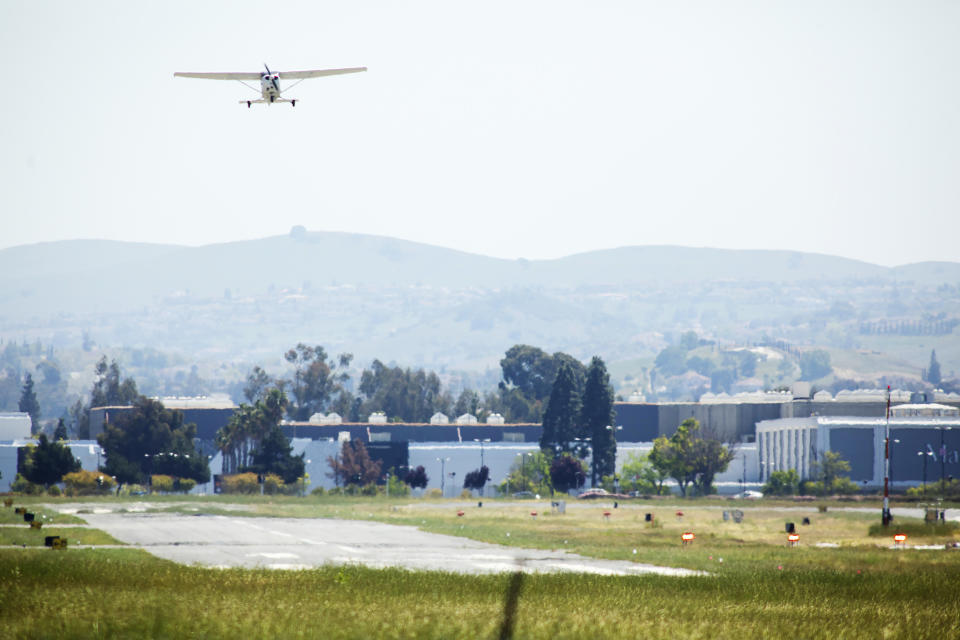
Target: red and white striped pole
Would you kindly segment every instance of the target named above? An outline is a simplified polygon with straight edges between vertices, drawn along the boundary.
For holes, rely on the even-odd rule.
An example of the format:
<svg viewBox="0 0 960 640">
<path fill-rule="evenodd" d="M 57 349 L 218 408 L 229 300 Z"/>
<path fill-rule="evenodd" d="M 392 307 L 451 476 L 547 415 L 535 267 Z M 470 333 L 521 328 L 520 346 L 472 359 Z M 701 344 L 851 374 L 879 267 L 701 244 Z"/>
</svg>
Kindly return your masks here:
<svg viewBox="0 0 960 640">
<path fill-rule="evenodd" d="M 884 481 L 884 492 L 882 518 L 882 526 L 889 526 L 891 519 L 889 505 L 889 479 L 890 457 L 890 439 L 889 424 L 890 414 L 891 392 L 889 384 L 887 390 L 886 416 L 885 437 Z"/>
</svg>

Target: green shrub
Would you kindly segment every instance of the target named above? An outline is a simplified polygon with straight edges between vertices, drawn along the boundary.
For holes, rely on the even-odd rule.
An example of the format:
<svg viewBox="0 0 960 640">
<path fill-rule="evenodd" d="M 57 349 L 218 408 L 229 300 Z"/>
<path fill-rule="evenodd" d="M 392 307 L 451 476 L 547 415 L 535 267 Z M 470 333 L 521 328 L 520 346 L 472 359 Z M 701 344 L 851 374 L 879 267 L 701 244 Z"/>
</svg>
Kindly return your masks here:
<svg viewBox="0 0 960 640">
<path fill-rule="evenodd" d="M 923 498 L 942 495 L 946 498 L 953 499 L 960 499 L 960 482 L 956 479 L 946 479 L 941 483 L 940 481 L 928 483 L 925 487 L 922 485 L 915 487 L 907 488 L 906 495 L 910 497 Z"/>
<path fill-rule="evenodd" d="M 168 493 L 174 491 L 174 478 L 168 475 L 157 474 L 151 476 L 151 486 L 153 491 L 164 493 Z"/>
<path fill-rule="evenodd" d="M 763 486 L 762 491 L 766 496 L 788 496 L 797 494 L 800 484 L 800 480 L 796 470 L 790 469 L 786 471 L 773 471 L 770 476 L 766 484 Z"/>
<path fill-rule="evenodd" d="M 801 484 L 801 492 L 805 495 L 827 496 L 832 495 L 849 495 L 859 493 L 861 488 L 858 484 L 845 477 L 839 477 L 834 479 L 830 487 L 825 488 L 823 483 L 819 481 L 806 481 Z"/>
<path fill-rule="evenodd" d="M 260 493 L 259 485 L 256 473 L 243 473 L 224 476 L 222 481 L 221 488 L 222 493 L 227 494 L 251 494 Z"/>
<path fill-rule="evenodd" d="M 425 497 L 435 499 L 444 497 L 440 488 L 432 488 L 425 493 Z"/>
<path fill-rule="evenodd" d="M 18 473 L 16 476 L 14 481 L 11 485 L 11 491 L 26 495 L 39 495 L 43 493 L 43 486 L 29 482 L 23 475 Z"/>
<path fill-rule="evenodd" d="M 197 484 L 195 480 L 191 478 L 178 478 L 175 484 L 176 490 L 180 492 L 187 493 L 191 491 Z"/>
<path fill-rule="evenodd" d="M 389 495 L 392 497 L 410 496 L 411 492 L 410 486 L 405 483 L 402 478 L 395 474 L 391 474 L 388 479 Z"/>
<path fill-rule="evenodd" d="M 284 492 L 285 486 L 283 480 L 278 474 L 269 473 L 264 476 L 263 488 L 264 494 L 274 495 L 279 494 Z"/>
<path fill-rule="evenodd" d="M 372 482 L 362 487 L 360 493 L 364 496 L 376 496 L 383 490 L 374 483 Z"/>
<path fill-rule="evenodd" d="M 325 495 L 326 495 L 326 490 L 322 487 L 317 487 L 310 492 L 310 495 L 315 496 L 321 497 Z"/>
<path fill-rule="evenodd" d="M 106 495 L 111 493 L 116 486 L 116 481 L 110 476 L 98 471 L 90 471 L 82 470 L 70 473 L 63 476 L 63 481 L 67 495 L 74 496 L 99 495 Z"/>
<path fill-rule="evenodd" d="M 49 496 L 55 497 L 59 497 L 62 495 L 62 491 L 58 485 L 51 485 L 47 492 Z"/>
<path fill-rule="evenodd" d="M 860 487 L 854 482 L 848 478 L 842 477 L 836 479 L 833 484 L 832 493 L 836 495 L 850 495 L 858 493 L 860 491 Z"/>
<path fill-rule="evenodd" d="M 808 480 L 802 482 L 800 485 L 800 492 L 804 495 L 808 495 L 821 496 L 825 494 L 822 482 Z"/>
</svg>

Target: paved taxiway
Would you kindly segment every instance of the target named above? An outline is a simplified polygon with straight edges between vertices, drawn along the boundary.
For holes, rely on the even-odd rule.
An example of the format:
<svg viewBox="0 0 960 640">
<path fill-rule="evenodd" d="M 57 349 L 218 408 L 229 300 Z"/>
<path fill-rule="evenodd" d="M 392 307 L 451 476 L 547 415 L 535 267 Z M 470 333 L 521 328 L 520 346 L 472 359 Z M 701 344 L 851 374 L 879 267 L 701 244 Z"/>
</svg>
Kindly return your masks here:
<svg viewBox="0 0 960 640">
<path fill-rule="evenodd" d="M 180 563 L 219 567 L 255 567 L 281 569 L 298 569 L 328 565 L 359 564 L 376 568 L 397 567 L 415 570 L 438 570 L 462 573 L 533 572 L 580 572 L 607 575 L 630 575 L 653 574 L 678 576 L 699 574 L 694 571 L 621 561 L 597 560 L 562 551 L 550 551 L 501 546 L 450 536 L 424 532 L 412 527 L 365 521 L 322 519 L 258 518 L 228 516 L 119 513 L 81 514 L 91 525 L 130 545 L 141 547 L 154 555 Z"/>
</svg>

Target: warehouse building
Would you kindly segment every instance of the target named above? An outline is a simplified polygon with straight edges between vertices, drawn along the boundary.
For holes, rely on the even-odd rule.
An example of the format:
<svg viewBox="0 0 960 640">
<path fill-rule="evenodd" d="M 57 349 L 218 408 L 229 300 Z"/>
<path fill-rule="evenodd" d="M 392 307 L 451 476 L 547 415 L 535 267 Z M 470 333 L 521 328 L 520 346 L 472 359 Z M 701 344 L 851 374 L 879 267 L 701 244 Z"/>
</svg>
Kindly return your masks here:
<svg viewBox="0 0 960 640">
<path fill-rule="evenodd" d="M 882 487 L 884 478 L 885 436 L 888 422 L 885 417 L 828 415 L 760 421 L 757 426 L 760 481 L 766 481 L 773 471 L 796 470 L 802 479 L 811 477 L 816 463 L 826 451 L 835 451 L 851 464 L 850 479 L 867 487 Z M 892 407 L 889 421 L 890 439 L 890 479 L 894 486 L 905 487 L 960 475 L 960 411 L 955 406 L 931 404 L 904 404 Z"/>
</svg>

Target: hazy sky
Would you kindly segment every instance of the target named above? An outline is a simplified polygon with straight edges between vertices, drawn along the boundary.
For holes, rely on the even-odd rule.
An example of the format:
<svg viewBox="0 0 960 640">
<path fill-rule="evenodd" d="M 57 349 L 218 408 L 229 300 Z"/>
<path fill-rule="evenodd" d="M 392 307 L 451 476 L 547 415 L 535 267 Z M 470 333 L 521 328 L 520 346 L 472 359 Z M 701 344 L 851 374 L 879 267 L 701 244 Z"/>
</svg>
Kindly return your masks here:
<svg viewBox="0 0 960 640">
<path fill-rule="evenodd" d="M 785 249 L 831 253 L 889 265 L 925 260 L 960 260 L 960 3 L 953 1 L 560 2 L 183 2 L 56 2 L 5 0 L 0 5 L 0 58 L 8 72 L 0 112 L 0 184 L 3 188 L 1 247 L 55 239 L 105 238 L 195 245 L 284 234 L 293 226 L 394 236 L 499 257 L 551 258 L 600 248 L 646 244 Z M 290 92 L 299 104 L 247 109 L 237 101 L 257 95 L 238 83 L 173 78 L 173 71 L 258 71 L 264 61 L 276 70 L 368 65 L 369 73 L 305 81 Z"/>
</svg>

